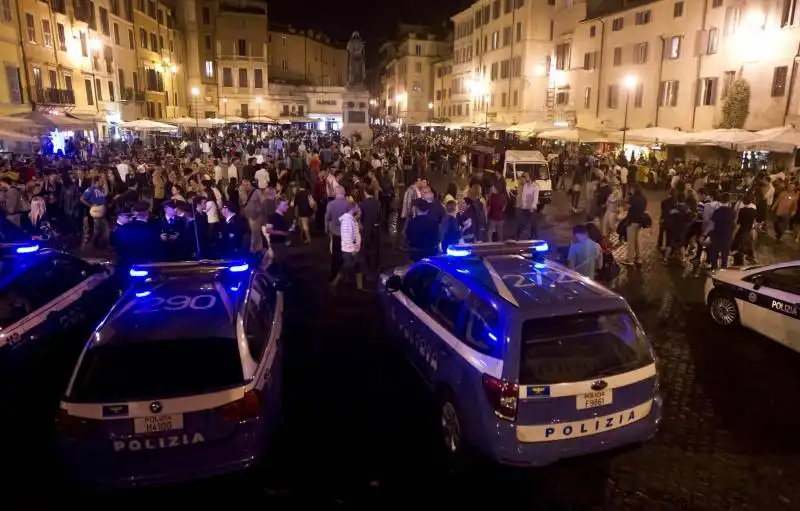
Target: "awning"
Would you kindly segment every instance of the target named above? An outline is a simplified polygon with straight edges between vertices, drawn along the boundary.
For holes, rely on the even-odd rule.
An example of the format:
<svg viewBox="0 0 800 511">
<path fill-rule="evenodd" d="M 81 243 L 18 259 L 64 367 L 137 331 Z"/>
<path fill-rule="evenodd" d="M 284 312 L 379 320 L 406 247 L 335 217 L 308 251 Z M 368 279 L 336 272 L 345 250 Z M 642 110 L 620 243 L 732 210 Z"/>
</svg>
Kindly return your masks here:
<svg viewBox="0 0 800 511">
<path fill-rule="evenodd" d="M 54 115 L 39 111 L 34 111 L 22 114 L 14 115 L 13 117 L 27 120 L 29 124 L 24 127 L 37 127 L 49 130 L 58 129 L 74 130 L 77 129 L 92 129 L 95 122 L 82 120 L 70 115 Z"/>
<path fill-rule="evenodd" d="M 148 119 L 140 119 L 138 120 L 123 122 L 121 127 L 136 131 L 144 131 L 167 132 L 177 131 L 177 127 L 172 125 L 159 122 Z"/>
<path fill-rule="evenodd" d="M 297 117 L 294 116 L 290 117 L 281 117 L 278 121 L 279 123 L 284 124 L 297 123 L 301 123 L 318 122 L 318 120 L 313 118 L 305 117 Z"/>
</svg>

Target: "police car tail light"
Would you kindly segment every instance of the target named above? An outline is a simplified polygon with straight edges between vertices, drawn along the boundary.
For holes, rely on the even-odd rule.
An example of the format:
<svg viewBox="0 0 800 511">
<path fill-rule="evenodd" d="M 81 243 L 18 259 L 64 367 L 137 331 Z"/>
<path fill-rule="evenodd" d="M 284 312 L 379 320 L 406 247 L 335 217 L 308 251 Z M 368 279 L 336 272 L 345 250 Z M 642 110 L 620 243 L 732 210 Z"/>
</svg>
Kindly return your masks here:
<svg viewBox="0 0 800 511">
<path fill-rule="evenodd" d="M 60 435 L 70 438 L 78 438 L 87 436 L 91 432 L 97 421 L 95 420 L 72 416 L 64 409 L 59 409 L 58 415 L 56 421 L 56 426 Z"/>
<path fill-rule="evenodd" d="M 254 389 L 246 392 L 242 398 L 238 400 L 219 407 L 215 410 L 223 419 L 231 421 L 241 421 L 257 417 L 262 412 L 261 399 L 260 393 Z"/>
<path fill-rule="evenodd" d="M 498 379 L 485 374 L 483 376 L 483 386 L 490 403 L 493 407 L 496 416 L 504 420 L 514 421 L 516 417 L 519 391 L 518 385 Z"/>
</svg>

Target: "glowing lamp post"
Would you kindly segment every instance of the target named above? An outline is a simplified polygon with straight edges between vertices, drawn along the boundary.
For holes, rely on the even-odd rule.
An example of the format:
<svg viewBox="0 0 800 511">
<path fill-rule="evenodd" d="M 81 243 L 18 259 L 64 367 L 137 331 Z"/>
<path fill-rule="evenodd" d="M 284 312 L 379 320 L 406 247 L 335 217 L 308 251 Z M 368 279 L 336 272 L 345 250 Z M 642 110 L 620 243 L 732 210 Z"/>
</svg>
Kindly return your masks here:
<svg viewBox="0 0 800 511">
<path fill-rule="evenodd" d="M 199 106 L 198 101 L 200 92 L 198 87 L 192 87 L 191 90 L 193 108 L 195 116 L 196 126 L 196 137 L 199 148 L 199 119 L 198 114 Z"/>
<path fill-rule="evenodd" d="M 629 99 L 630 91 L 636 87 L 638 83 L 638 78 L 633 75 L 627 75 L 623 80 L 623 86 L 626 91 L 625 105 L 624 116 L 623 128 L 622 145 L 623 155 L 625 150 L 626 134 L 628 128 L 627 124 L 628 122 L 628 117 Z"/>
<path fill-rule="evenodd" d="M 488 128 L 488 84 L 481 78 L 471 80 L 469 87 L 469 93 L 474 102 L 479 98 L 483 98 L 484 103 L 485 121 L 485 128 Z M 473 112 L 476 110 L 473 107 Z"/>
</svg>

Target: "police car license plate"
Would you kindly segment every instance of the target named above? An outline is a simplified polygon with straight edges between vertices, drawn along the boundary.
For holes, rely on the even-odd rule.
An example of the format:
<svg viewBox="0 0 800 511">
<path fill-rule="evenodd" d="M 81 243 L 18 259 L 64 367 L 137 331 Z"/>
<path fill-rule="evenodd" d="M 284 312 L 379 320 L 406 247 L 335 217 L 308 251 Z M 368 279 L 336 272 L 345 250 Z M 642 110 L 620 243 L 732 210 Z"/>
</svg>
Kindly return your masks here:
<svg viewBox="0 0 800 511">
<path fill-rule="evenodd" d="M 143 417 L 134 418 L 134 429 L 136 434 L 154 433 L 172 430 L 179 430 L 183 429 L 183 414 L 173 414 L 171 415 L 163 415 Z"/>
<path fill-rule="evenodd" d="M 600 391 L 592 392 L 575 396 L 577 409 L 589 409 L 604 406 L 612 403 L 613 399 L 612 389 L 607 389 Z"/>
</svg>

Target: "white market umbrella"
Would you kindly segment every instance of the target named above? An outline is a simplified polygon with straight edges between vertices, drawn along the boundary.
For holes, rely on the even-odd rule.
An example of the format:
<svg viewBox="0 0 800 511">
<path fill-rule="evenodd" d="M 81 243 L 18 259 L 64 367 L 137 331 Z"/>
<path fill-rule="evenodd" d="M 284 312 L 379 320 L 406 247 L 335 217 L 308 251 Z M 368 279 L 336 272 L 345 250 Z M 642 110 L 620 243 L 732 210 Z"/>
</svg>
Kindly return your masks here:
<svg viewBox="0 0 800 511">
<path fill-rule="evenodd" d="M 690 134 L 673 129 L 658 127 L 651 127 L 649 128 L 630 129 L 626 131 L 625 136 L 626 142 L 630 141 L 644 143 L 652 143 L 656 142 L 671 145 L 684 145 L 690 141 Z M 611 134 L 612 137 L 621 141 L 622 137 L 622 130 Z"/>
<path fill-rule="evenodd" d="M 449 130 L 456 130 L 461 129 L 464 125 L 464 123 L 463 123 L 454 122 L 444 123 L 444 127 Z"/>
<path fill-rule="evenodd" d="M 37 142 L 37 137 L 32 136 L 21 133 L 5 130 L 0 129 L 0 140 L 7 142 Z"/>
<path fill-rule="evenodd" d="M 208 118 L 207 121 L 209 121 L 212 125 L 216 127 L 223 126 L 226 122 L 224 119 L 220 118 Z"/>
<path fill-rule="evenodd" d="M 247 122 L 247 120 L 241 117 L 237 116 L 226 116 L 224 119 L 225 123 L 230 124 L 238 124 Z"/>
<path fill-rule="evenodd" d="M 423 128 L 444 127 L 445 127 L 445 124 L 441 123 L 426 122 L 423 122 L 415 124 L 412 126 L 417 126 Z"/>
<path fill-rule="evenodd" d="M 12 116 L 37 127 L 44 128 L 49 130 L 60 129 L 64 130 L 87 129 L 92 129 L 94 126 L 94 122 L 86 121 L 67 115 L 55 115 L 49 114 L 39 111 L 34 111 Z"/>
<path fill-rule="evenodd" d="M 274 124 L 278 121 L 270 117 L 265 116 L 261 115 L 263 116 L 253 116 L 248 118 L 246 122 L 256 123 L 269 124 Z"/>
<path fill-rule="evenodd" d="M 510 126 L 506 131 L 516 133 L 528 133 L 539 132 L 553 129 L 552 123 L 546 123 L 539 121 L 535 121 L 531 122 L 527 122 L 514 125 Z"/>
<path fill-rule="evenodd" d="M 582 142 L 586 143 L 601 142 L 606 142 L 610 139 L 604 132 L 574 127 L 576 128 L 567 128 L 545 131 L 537 135 L 538 138 L 553 140 L 559 140 L 569 142 Z"/>
<path fill-rule="evenodd" d="M 204 118 L 182 117 L 172 119 L 168 119 L 164 120 L 169 124 L 183 127 L 190 127 L 209 128 L 213 127 L 213 123 L 208 119 Z"/>
<path fill-rule="evenodd" d="M 170 132 L 177 131 L 176 126 L 155 121 L 148 119 L 140 119 L 138 120 L 122 122 L 122 128 L 138 131 L 149 131 Z"/>
<path fill-rule="evenodd" d="M 715 129 L 691 133 L 688 144 L 693 145 L 711 145 L 733 149 L 739 144 L 743 144 L 753 140 L 758 137 L 755 133 L 741 129 Z"/>
<path fill-rule="evenodd" d="M 769 151 L 788 153 L 793 152 L 800 144 L 800 131 L 792 126 L 786 126 L 782 127 L 774 128 L 759 131 L 754 134 L 755 138 L 747 142 L 741 143 L 737 145 L 737 149 L 742 150 Z"/>
</svg>

